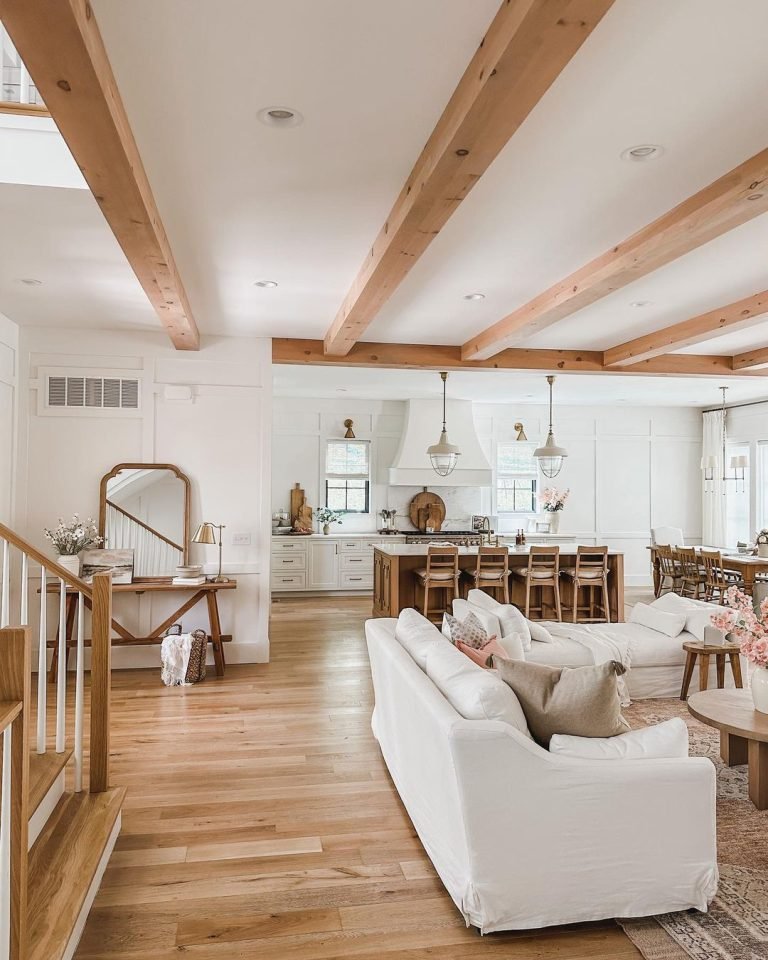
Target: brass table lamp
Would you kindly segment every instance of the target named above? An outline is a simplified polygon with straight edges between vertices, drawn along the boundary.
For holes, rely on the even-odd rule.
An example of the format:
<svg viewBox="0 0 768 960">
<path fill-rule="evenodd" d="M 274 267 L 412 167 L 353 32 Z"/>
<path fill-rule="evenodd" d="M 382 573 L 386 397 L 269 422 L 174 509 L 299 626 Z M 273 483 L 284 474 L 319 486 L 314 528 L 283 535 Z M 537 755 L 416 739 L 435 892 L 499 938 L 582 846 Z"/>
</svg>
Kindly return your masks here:
<svg viewBox="0 0 768 960">
<path fill-rule="evenodd" d="M 222 575 L 222 544 L 223 536 L 222 532 L 226 525 L 219 525 L 208 522 L 202 522 L 192 538 L 192 542 L 206 544 L 216 545 L 215 529 L 219 531 L 219 538 L 218 542 L 219 552 L 219 564 L 218 575 L 213 578 L 212 582 L 217 583 L 228 583 L 230 579 Z"/>
</svg>

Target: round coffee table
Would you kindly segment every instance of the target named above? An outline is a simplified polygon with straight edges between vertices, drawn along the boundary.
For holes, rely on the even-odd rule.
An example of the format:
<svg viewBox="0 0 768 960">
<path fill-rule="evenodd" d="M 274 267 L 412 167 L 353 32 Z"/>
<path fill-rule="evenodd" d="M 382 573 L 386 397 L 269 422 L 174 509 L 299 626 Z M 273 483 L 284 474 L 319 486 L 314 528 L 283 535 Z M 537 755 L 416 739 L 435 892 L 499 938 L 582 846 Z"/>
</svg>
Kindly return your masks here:
<svg viewBox="0 0 768 960">
<path fill-rule="evenodd" d="M 720 730 L 720 750 L 723 761 L 729 766 L 748 763 L 749 771 L 749 797 L 758 810 L 768 809 L 768 715 L 755 710 L 750 692 L 736 689 L 718 689 L 699 692 L 688 697 L 688 709 L 692 716 L 706 724 Z"/>
</svg>

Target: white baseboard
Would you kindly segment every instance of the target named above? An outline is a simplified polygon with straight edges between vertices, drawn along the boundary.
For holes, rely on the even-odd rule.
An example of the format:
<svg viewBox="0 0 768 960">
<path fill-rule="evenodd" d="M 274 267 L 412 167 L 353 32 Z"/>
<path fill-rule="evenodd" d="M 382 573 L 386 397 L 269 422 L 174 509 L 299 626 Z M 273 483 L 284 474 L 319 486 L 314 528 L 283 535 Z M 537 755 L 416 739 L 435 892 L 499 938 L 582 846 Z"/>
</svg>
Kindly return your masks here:
<svg viewBox="0 0 768 960">
<path fill-rule="evenodd" d="M 31 849 L 54 810 L 63 794 L 65 786 L 65 771 L 63 768 L 29 821 L 28 832 L 28 849 Z"/>
</svg>

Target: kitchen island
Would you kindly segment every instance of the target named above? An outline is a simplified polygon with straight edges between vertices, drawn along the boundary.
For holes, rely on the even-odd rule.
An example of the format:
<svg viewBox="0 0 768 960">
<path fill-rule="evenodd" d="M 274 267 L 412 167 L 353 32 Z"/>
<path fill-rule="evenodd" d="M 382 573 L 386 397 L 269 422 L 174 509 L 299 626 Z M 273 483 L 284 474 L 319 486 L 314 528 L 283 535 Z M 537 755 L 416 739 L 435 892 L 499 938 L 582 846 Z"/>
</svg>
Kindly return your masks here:
<svg viewBox="0 0 768 960">
<path fill-rule="evenodd" d="M 373 617 L 397 617 L 402 610 L 416 605 L 416 596 L 414 570 L 426 567 L 428 544 L 381 543 L 374 546 Z M 609 575 L 608 580 L 610 610 L 612 622 L 624 621 L 624 555 L 615 551 L 609 551 L 608 558 Z M 527 567 L 530 546 L 509 547 L 509 568 Z M 459 547 L 459 566 L 461 570 L 475 569 L 478 547 Z M 510 575 L 510 595 L 513 603 L 524 609 L 525 590 L 523 581 Z M 576 566 L 576 545 L 560 549 L 560 569 Z M 564 606 L 571 604 L 571 587 L 561 582 L 560 590 L 564 608 L 563 617 L 568 619 Z"/>
</svg>

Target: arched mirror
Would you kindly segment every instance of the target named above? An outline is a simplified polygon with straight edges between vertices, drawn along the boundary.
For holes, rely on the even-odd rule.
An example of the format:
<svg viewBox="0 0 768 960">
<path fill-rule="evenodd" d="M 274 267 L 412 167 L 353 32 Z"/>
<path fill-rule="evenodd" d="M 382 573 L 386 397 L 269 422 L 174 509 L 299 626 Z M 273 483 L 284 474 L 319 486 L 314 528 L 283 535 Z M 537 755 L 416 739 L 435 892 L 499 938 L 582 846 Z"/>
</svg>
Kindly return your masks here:
<svg viewBox="0 0 768 960">
<path fill-rule="evenodd" d="M 189 563 L 190 483 L 188 477 L 173 464 L 122 463 L 117 465 L 101 479 L 99 526 L 106 550 L 131 549 L 134 555 L 133 579 L 166 579 L 174 576 L 178 565 Z"/>
</svg>

